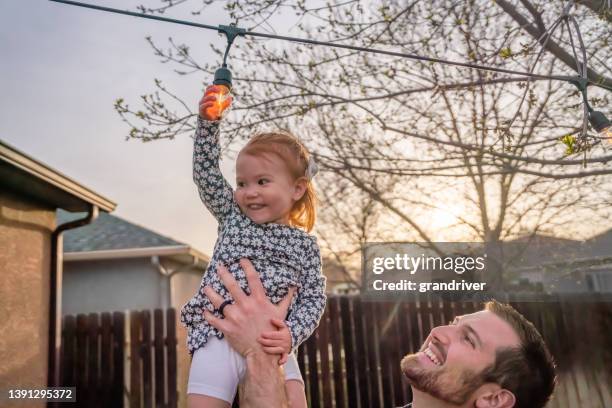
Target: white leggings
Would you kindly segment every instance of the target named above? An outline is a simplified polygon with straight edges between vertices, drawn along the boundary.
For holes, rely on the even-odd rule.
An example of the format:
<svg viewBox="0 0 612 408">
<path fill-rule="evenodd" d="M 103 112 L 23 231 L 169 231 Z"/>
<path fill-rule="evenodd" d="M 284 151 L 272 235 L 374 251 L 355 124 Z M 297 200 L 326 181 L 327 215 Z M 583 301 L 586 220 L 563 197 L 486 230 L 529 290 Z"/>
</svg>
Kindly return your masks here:
<svg viewBox="0 0 612 408">
<path fill-rule="evenodd" d="M 220 399 L 232 404 L 236 394 L 238 384 L 244 377 L 246 370 L 245 358 L 235 351 L 224 338 L 220 340 L 214 336 L 210 336 L 205 346 L 196 350 L 192 357 L 187 390 L 187 394 L 198 394 L 205 395 Z M 284 365 L 285 380 L 296 380 L 304 383 L 294 354 L 290 354 L 287 361 Z"/>
</svg>

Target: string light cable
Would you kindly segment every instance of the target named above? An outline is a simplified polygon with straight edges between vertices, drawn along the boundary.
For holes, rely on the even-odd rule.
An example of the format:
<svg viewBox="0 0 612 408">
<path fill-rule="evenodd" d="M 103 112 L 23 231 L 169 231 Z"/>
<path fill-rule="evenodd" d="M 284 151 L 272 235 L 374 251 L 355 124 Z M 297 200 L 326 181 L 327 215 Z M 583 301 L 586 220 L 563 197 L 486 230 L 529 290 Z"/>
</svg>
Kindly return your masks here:
<svg viewBox="0 0 612 408">
<path fill-rule="evenodd" d="M 564 7 L 562 13 L 546 30 L 537 40 L 542 46 L 528 72 L 532 73 L 543 53 L 549 40 L 557 28 L 565 23 L 567 29 L 578 76 L 567 77 L 566 81 L 577 87 L 582 97 L 583 115 L 582 126 L 577 137 L 571 134 L 565 136 L 560 139 L 567 147 L 568 154 L 581 152 L 586 153 L 591 146 L 606 141 L 612 144 L 612 129 L 610 123 L 602 112 L 594 111 L 588 102 L 587 89 L 589 82 L 587 78 L 587 58 L 586 51 L 578 23 L 571 12 L 576 4 L 574 0 L 569 0 Z M 512 139 L 510 128 L 519 115 L 522 106 L 526 99 L 533 78 L 529 77 L 515 114 L 503 130 L 508 138 Z M 587 133 L 587 122 L 591 124 L 600 137 L 590 137 Z M 578 54 L 572 33 L 572 25 L 577 37 L 581 59 Z M 612 0 L 608 0 L 609 4 Z"/>
<path fill-rule="evenodd" d="M 317 40 L 272 34 L 252 31 L 232 25 L 221 25 L 217 26 L 124 10 L 68 0 L 48 0 L 54 2 L 108 12 L 172 23 L 213 30 L 225 35 L 227 40 L 227 46 L 224 54 L 222 66 L 215 72 L 214 84 L 221 84 L 231 90 L 231 73 L 227 66 L 227 59 L 231 46 L 237 36 L 247 36 L 281 40 L 298 43 L 344 49 L 390 56 L 492 72 L 521 76 L 526 77 L 528 81 L 537 80 L 553 80 L 566 82 L 576 86 L 582 95 L 583 105 L 583 126 L 580 137 L 583 140 L 586 136 L 586 126 L 587 120 L 600 135 L 600 139 L 604 139 L 612 144 L 612 127 L 610 122 L 602 112 L 593 110 L 587 100 L 587 88 L 590 84 L 612 92 L 612 87 L 604 83 L 588 79 L 586 67 L 586 52 L 576 20 L 569 10 L 576 4 L 573 0 L 568 1 L 562 14 L 540 38 L 543 42 L 542 48 L 536 59 L 536 62 L 540 57 L 546 43 L 556 28 L 565 22 L 569 31 L 571 22 L 576 32 L 581 50 L 582 61 L 579 61 L 570 29 L 570 41 L 576 62 L 578 76 L 558 75 L 545 75 L 534 73 L 535 63 L 527 72 L 487 66 L 464 62 L 454 61 L 408 53 L 322 41 Z"/>
<path fill-rule="evenodd" d="M 587 121 L 594 129 L 599 135 L 598 139 L 594 144 L 606 141 L 612 145 L 612 127 L 610 122 L 602 112 L 593 110 L 588 101 L 587 94 L 587 88 L 588 84 L 587 75 L 587 54 L 578 23 L 575 18 L 571 13 L 576 4 L 574 0 L 569 0 L 565 7 L 561 18 L 565 24 L 568 32 L 571 47 L 579 76 L 573 78 L 568 81 L 577 87 L 582 97 L 583 105 L 583 124 L 581 132 L 577 139 L 565 138 L 569 144 L 576 144 L 575 151 L 586 151 L 590 144 L 587 132 Z M 575 32 L 580 50 L 580 59 L 578 54 L 572 33 L 572 25 Z M 611 1 L 607 0 L 607 5 L 609 9 Z"/>
</svg>

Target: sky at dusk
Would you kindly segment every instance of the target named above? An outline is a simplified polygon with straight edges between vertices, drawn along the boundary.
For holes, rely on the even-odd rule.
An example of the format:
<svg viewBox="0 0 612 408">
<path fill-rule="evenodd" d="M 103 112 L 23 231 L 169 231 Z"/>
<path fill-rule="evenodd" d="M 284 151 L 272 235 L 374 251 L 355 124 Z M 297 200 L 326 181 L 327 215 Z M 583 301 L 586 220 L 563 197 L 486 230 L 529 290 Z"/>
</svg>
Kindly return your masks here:
<svg viewBox="0 0 612 408">
<path fill-rule="evenodd" d="M 158 78 L 188 101 L 192 101 L 195 112 L 205 78 L 200 73 L 181 78 L 155 57 L 145 37 L 150 35 L 160 45 L 166 46 L 168 37 L 188 44 L 201 63 L 216 61 L 208 46 L 210 42 L 223 46 L 225 39 L 212 31 L 92 10 L 41 0 L 5 0 L 0 3 L 0 87 L 0 139 L 26 154 L 44 163 L 118 204 L 114 214 L 211 254 L 216 236 L 216 222 L 201 203 L 191 176 L 192 140 L 187 134 L 175 140 L 146 143 L 124 140 L 130 129 L 113 109 L 114 100 L 121 97 L 135 107 L 140 96 L 154 90 L 153 79 Z M 229 23 L 226 13 L 221 10 L 208 9 L 199 16 L 191 16 L 190 9 L 178 7 L 167 12 L 165 16 L 192 20 L 213 25 Z M 135 6 L 147 1 L 89 0 L 90 3 L 135 11 Z M 233 162 L 225 161 L 222 167 L 228 179 L 233 180 Z"/>
<path fill-rule="evenodd" d="M 213 80 L 200 72 L 181 77 L 173 72 L 173 66 L 161 63 L 145 39 L 149 35 L 159 46 L 168 47 L 168 37 L 190 46 L 190 52 L 200 64 L 217 61 L 208 44 L 224 47 L 225 38 L 213 31 L 81 8 L 44 0 L 3 0 L 0 6 L 0 139 L 12 146 L 118 204 L 115 215 L 187 244 L 208 254 L 212 254 L 217 224 L 201 202 L 192 179 L 192 139 L 186 134 L 172 141 L 165 140 L 148 143 L 125 139 L 130 129 L 115 111 L 113 105 L 118 98 L 123 98 L 133 108 L 137 107 L 140 96 L 154 90 L 154 78 L 162 80 L 164 84 L 196 109 L 205 82 Z M 227 14 L 217 2 L 196 17 L 190 14 L 197 1 L 170 9 L 164 16 L 214 25 L 231 23 Z M 160 5 L 159 0 L 87 0 L 93 4 L 136 11 L 137 4 Z M 457 221 L 448 214 L 464 211 L 459 202 L 455 207 L 427 215 L 436 222 L 431 226 L 441 229 Z M 291 18 L 277 15 L 272 23 L 278 34 L 290 34 Z M 233 160 L 223 160 L 222 169 L 228 180 L 233 183 Z M 593 236 L 595 226 L 587 222 L 583 237 Z M 608 229 L 609 225 L 601 225 L 596 228 Z"/>
</svg>

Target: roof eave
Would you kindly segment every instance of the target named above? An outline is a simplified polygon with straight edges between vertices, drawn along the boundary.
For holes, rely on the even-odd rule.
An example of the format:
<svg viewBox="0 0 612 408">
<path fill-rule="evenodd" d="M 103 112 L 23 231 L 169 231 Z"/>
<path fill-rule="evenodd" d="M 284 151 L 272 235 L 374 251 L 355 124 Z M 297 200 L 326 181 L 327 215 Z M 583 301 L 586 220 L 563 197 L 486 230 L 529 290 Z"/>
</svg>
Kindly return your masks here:
<svg viewBox="0 0 612 408">
<path fill-rule="evenodd" d="M 88 204 L 97 206 L 102 211 L 111 212 L 117 207 L 115 203 L 40 162 L 15 149 L 4 142 L 0 140 L 0 179 L 8 188 L 30 196 L 35 199 L 72 211 L 87 211 Z"/>
<path fill-rule="evenodd" d="M 88 251 L 68 252 L 64 253 L 63 258 L 66 262 L 115 259 L 138 258 L 158 256 L 188 255 L 200 261 L 207 263 L 209 262 L 209 257 L 187 245 L 179 245 L 175 246 L 150 247 L 140 248 L 102 250 Z"/>
</svg>

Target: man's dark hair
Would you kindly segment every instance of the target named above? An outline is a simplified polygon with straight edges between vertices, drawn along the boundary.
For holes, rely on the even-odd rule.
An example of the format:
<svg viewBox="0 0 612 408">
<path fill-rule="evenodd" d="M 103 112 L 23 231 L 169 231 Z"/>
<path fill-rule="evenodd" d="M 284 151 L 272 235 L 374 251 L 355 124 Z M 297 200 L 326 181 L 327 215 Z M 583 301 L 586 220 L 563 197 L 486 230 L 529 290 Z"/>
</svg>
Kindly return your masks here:
<svg viewBox="0 0 612 408">
<path fill-rule="evenodd" d="M 483 372 L 483 381 L 495 383 L 512 392 L 516 399 L 515 408 L 543 408 L 551 396 L 556 383 L 555 362 L 542 337 L 533 324 L 511 306 L 494 301 L 485 303 L 485 310 L 490 311 L 508 323 L 518 335 L 521 343 L 519 347 L 498 349 L 495 362 Z"/>
</svg>

